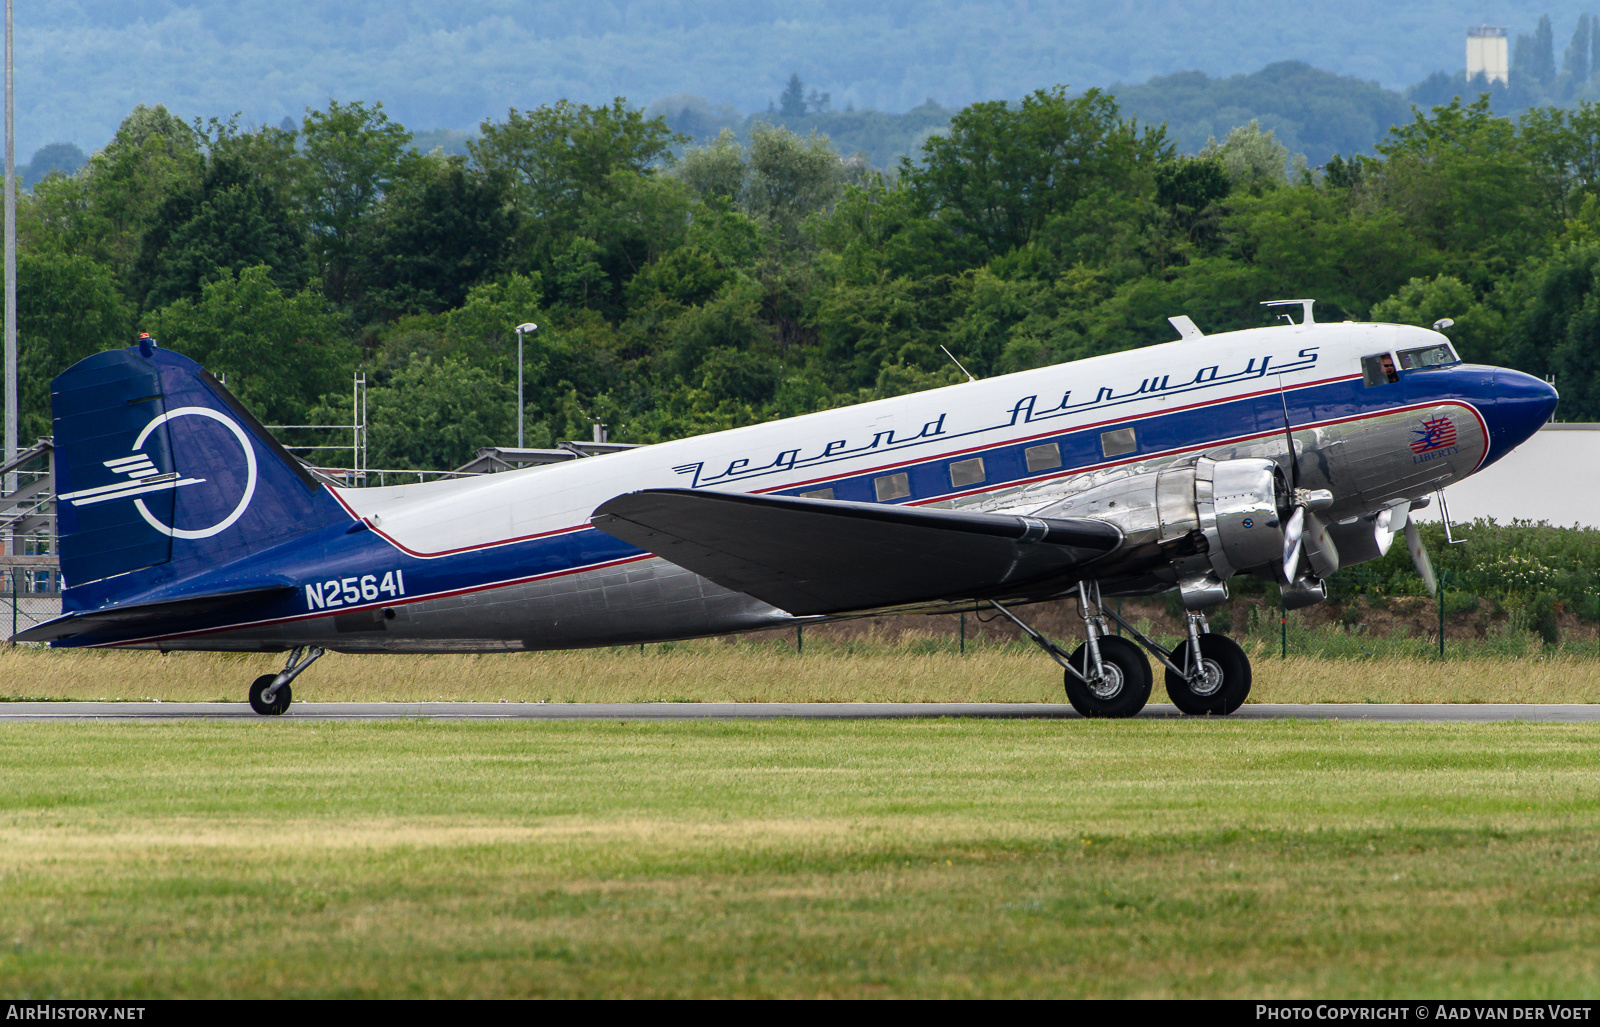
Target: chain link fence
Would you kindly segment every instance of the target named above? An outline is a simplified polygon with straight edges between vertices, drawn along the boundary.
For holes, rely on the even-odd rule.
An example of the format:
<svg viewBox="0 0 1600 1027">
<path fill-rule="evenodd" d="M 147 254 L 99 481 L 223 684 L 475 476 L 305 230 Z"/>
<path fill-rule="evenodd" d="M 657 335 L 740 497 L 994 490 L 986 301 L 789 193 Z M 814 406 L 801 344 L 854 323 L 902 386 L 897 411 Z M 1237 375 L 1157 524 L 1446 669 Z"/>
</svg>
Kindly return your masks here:
<svg viewBox="0 0 1600 1027">
<path fill-rule="evenodd" d="M 1434 658 L 1517 657 L 1552 654 L 1600 659 L 1600 590 L 1578 597 L 1576 603 L 1550 593 L 1481 592 L 1449 589 L 1447 580 L 1436 596 L 1421 591 L 1369 593 L 1337 597 L 1315 607 L 1286 611 L 1275 594 L 1239 598 L 1209 613 L 1211 628 L 1254 643 L 1261 654 L 1337 658 L 1430 657 Z"/>
<path fill-rule="evenodd" d="M 59 592 L 36 592 L 23 590 L 10 589 L 0 593 L 0 630 L 5 630 L 7 637 L 61 615 L 62 606 Z"/>
</svg>

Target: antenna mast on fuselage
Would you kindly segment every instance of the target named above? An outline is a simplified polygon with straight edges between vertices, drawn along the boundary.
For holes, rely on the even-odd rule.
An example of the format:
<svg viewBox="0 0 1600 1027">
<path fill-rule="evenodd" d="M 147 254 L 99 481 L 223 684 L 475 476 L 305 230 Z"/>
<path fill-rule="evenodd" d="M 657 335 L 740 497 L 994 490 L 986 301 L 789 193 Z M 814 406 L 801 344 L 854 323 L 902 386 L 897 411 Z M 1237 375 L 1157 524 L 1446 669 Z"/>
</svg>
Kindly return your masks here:
<svg viewBox="0 0 1600 1027">
<path fill-rule="evenodd" d="M 1262 301 L 1260 305 L 1267 307 L 1291 307 L 1297 305 L 1302 306 L 1303 316 L 1300 325 L 1308 325 L 1314 323 L 1312 309 L 1315 299 L 1278 299 L 1280 300 Z M 1280 315 L 1289 319 L 1291 324 L 1295 323 L 1287 315 Z"/>
</svg>

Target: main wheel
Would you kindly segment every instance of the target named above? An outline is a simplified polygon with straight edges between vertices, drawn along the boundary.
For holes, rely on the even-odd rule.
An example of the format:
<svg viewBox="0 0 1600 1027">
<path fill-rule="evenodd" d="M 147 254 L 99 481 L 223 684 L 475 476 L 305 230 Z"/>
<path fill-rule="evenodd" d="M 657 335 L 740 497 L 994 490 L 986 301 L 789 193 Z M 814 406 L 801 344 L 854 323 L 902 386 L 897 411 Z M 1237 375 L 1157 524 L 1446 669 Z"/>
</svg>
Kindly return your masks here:
<svg viewBox="0 0 1600 1027">
<path fill-rule="evenodd" d="M 1068 660 L 1069 664 L 1090 680 L 1087 684 L 1069 672 L 1064 672 L 1066 694 L 1073 707 L 1084 717 L 1103 718 L 1133 717 L 1148 703 L 1153 681 L 1149 663 L 1141 649 L 1131 641 L 1117 636 L 1103 636 L 1098 641 L 1104 675 L 1096 680 L 1092 673 L 1093 664 L 1087 644 L 1081 645 Z"/>
<path fill-rule="evenodd" d="M 262 699 L 263 694 L 276 678 L 275 674 L 267 674 L 258 677 L 249 688 L 249 701 L 252 708 L 256 713 L 265 716 L 280 715 L 289 709 L 292 699 L 291 687 L 287 683 L 276 689 L 271 704 Z"/>
<path fill-rule="evenodd" d="M 1252 678 L 1249 660 L 1240 646 L 1227 636 L 1213 633 L 1202 633 L 1199 638 L 1202 661 L 1200 673 L 1191 681 L 1168 669 L 1165 674 L 1166 688 L 1173 703 L 1184 713 L 1195 715 L 1227 715 L 1237 710 L 1249 694 Z M 1186 640 L 1173 654 L 1175 662 L 1184 667 L 1189 656 L 1189 647 Z"/>
</svg>

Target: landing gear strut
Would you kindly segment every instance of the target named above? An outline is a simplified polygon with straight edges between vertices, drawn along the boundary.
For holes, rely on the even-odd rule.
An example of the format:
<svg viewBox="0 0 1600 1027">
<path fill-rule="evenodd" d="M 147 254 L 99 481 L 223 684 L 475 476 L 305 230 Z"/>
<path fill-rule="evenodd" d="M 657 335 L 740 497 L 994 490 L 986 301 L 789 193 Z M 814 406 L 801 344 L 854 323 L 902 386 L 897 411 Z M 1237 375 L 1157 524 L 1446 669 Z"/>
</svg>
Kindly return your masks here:
<svg viewBox="0 0 1600 1027">
<path fill-rule="evenodd" d="M 1148 662 L 1135 644 L 1121 637 L 1107 633 L 1098 586 L 1079 585 L 1080 611 L 1085 623 L 1086 642 L 1069 655 L 1057 645 L 997 603 L 991 602 L 994 608 L 1011 620 L 1063 668 L 1065 690 L 1070 703 L 1084 717 L 1124 718 L 1136 715 L 1148 701 L 1152 686 L 1152 675 Z"/>
<path fill-rule="evenodd" d="M 308 652 L 303 646 L 292 651 L 283 671 L 275 675 L 271 674 L 263 675 L 254 681 L 249 690 L 249 701 L 253 710 L 259 715 L 280 715 L 289 709 L 292 699 L 291 681 L 324 654 L 325 650 L 319 647 L 311 647 Z"/>
<path fill-rule="evenodd" d="M 1235 642 L 1223 635 L 1211 633 L 1201 612 L 1186 613 L 1186 640 L 1172 651 L 1155 642 L 1102 603 L 1098 583 L 1079 583 L 1078 590 L 1080 612 L 1085 622 L 1086 642 L 1070 655 L 994 600 L 989 603 L 1017 626 L 1063 668 L 1066 694 L 1073 707 L 1085 717 L 1132 717 L 1148 702 L 1152 684 L 1151 672 L 1140 645 L 1166 667 L 1165 682 L 1169 697 L 1182 713 L 1194 715 L 1227 715 L 1242 705 L 1251 687 L 1251 671 L 1248 657 Z M 1106 632 L 1106 617 L 1118 622 L 1139 644 Z"/>
</svg>

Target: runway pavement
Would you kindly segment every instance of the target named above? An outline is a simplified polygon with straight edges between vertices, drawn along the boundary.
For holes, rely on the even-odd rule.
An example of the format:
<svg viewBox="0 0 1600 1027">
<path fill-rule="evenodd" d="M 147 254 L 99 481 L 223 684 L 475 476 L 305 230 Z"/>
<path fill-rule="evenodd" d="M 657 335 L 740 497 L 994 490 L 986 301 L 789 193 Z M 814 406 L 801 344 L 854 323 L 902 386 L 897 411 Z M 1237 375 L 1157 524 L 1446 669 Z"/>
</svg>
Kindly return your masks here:
<svg viewBox="0 0 1600 1027">
<path fill-rule="evenodd" d="M 259 717 L 244 703 L 116 702 L 0 702 L 0 722 L 38 722 L 68 720 L 159 720 L 242 719 L 265 723 L 289 721 L 358 721 L 408 719 L 479 720 L 736 720 L 786 718 L 839 720 L 961 718 L 1002 719 L 1078 719 L 1078 715 L 1066 704 L 946 703 L 506 703 L 448 702 L 394 703 L 296 703 L 281 717 Z M 1600 704 L 1247 704 L 1228 719 L 1357 720 L 1391 722 L 1479 722 L 1524 721 L 1554 723 L 1600 723 Z M 1145 719 L 1179 719 L 1184 716 L 1169 704 L 1150 704 L 1139 716 Z"/>
</svg>

